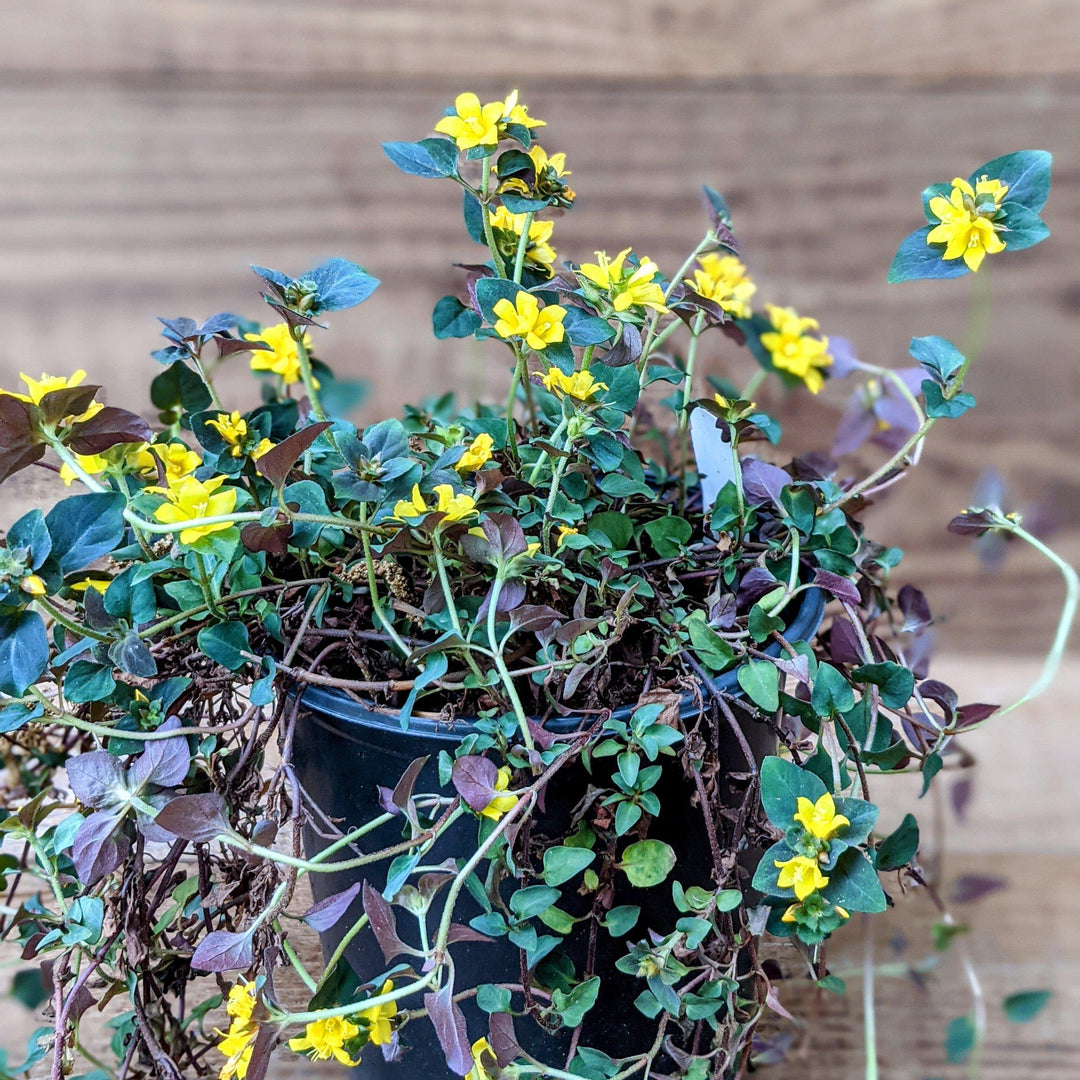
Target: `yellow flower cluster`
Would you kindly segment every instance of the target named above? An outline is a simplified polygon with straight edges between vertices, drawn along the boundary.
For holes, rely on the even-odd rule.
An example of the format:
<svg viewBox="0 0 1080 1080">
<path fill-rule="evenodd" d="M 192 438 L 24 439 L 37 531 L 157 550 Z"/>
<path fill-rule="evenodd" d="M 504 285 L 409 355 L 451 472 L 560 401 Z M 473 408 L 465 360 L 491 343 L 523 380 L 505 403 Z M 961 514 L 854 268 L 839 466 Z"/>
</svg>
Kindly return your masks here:
<svg viewBox="0 0 1080 1080">
<path fill-rule="evenodd" d="M 246 420 L 240 416 L 239 411 L 234 411 L 230 414 L 219 413 L 216 418 L 206 421 L 207 425 L 214 428 L 230 447 L 229 453 L 234 457 L 247 456 L 257 459 L 276 445 L 264 437 L 255 445 L 249 431 Z"/>
<path fill-rule="evenodd" d="M 942 258 L 949 261 L 961 258 L 973 273 L 978 270 L 987 254 L 995 254 L 1005 249 L 1006 244 L 997 233 L 1002 227 L 994 222 L 1008 189 L 1001 181 L 985 177 L 978 178 L 974 190 L 969 182 L 961 178 L 953 178 L 950 196 L 933 196 L 928 203 L 929 211 L 940 220 L 927 236 L 927 244 L 943 243 L 947 245 Z"/>
<path fill-rule="evenodd" d="M 567 395 L 584 403 L 600 391 L 609 389 L 607 384 L 597 381 L 589 371 L 577 371 L 569 375 L 562 372 L 559 368 L 552 366 L 543 377 L 542 382 L 545 389 L 559 397 Z"/>
<path fill-rule="evenodd" d="M 231 1020 L 228 1033 L 215 1028 L 215 1033 L 222 1037 L 216 1049 L 228 1058 L 219 1072 L 219 1080 L 245 1080 L 259 1026 L 251 1017 L 258 997 L 255 983 L 237 984 L 231 987 L 226 1004 L 226 1011 Z"/>
<path fill-rule="evenodd" d="M 774 865 L 779 869 L 778 884 L 781 888 L 793 888 L 798 902 L 786 909 L 781 921 L 794 922 L 796 912 L 804 901 L 828 885 L 829 878 L 820 871 L 819 860 L 824 857 L 828 843 L 842 829 L 850 825 L 850 821 L 845 815 L 837 813 L 833 796 L 826 792 L 815 802 L 801 795 L 797 800 L 797 809 L 792 820 L 803 826 L 808 836 L 817 841 L 818 857 L 796 856 L 785 861 L 774 860 Z M 847 911 L 834 904 L 833 909 L 843 918 L 849 918 Z"/>
<path fill-rule="evenodd" d="M 20 372 L 20 377 L 27 387 L 28 393 L 24 394 L 10 391 L 0 390 L 0 394 L 4 394 L 35 405 L 40 403 L 45 394 L 58 390 L 74 388 L 82 384 L 86 376 L 86 372 L 79 368 L 70 377 L 52 376 L 43 373 L 38 380 Z M 94 401 L 90 409 L 79 415 L 64 418 L 64 425 L 88 419 L 103 407 Z"/>
<path fill-rule="evenodd" d="M 493 150 L 506 131 L 507 126 L 515 124 L 531 129 L 540 126 L 546 126 L 546 122 L 529 116 L 527 106 L 518 103 L 518 92 L 515 88 L 504 101 L 495 101 L 482 105 L 475 93 L 468 92 L 457 95 L 454 104 L 454 113 L 439 120 L 434 129 L 438 133 L 447 135 L 454 139 L 459 149 L 464 151 L 478 146 Z"/>
<path fill-rule="evenodd" d="M 306 1052 L 312 1061 L 325 1061 L 334 1060 L 343 1065 L 351 1067 L 360 1065 L 360 1058 L 353 1058 L 345 1048 L 346 1043 L 356 1038 L 361 1032 L 361 1027 L 346 1017 L 328 1017 L 307 1024 L 304 1035 L 295 1037 L 288 1041 L 289 1048 L 299 1053 Z M 392 1019 L 398 1014 L 395 1000 L 358 1011 L 359 1018 L 366 1022 L 367 1041 L 376 1045 L 383 1045 L 390 1042 L 393 1032 Z M 379 992 L 379 997 L 393 991 L 393 980 L 386 980 Z"/>
<path fill-rule="evenodd" d="M 493 308 L 497 320 L 493 326 L 497 334 L 504 339 L 515 337 L 523 339 L 528 347 L 536 352 L 540 352 L 550 344 L 555 344 L 563 341 L 565 334 L 563 322 L 567 311 L 559 305 L 550 305 L 541 309 L 535 296 L 523 290 L 517 293 L 513 302 L 506 298 L 500 299 Z"/>
<path fill-rule="evenodd" d="M 437 499 L 435 505 L 429 505 L 419 488 L 419 484 L 413 484 L 411 499 L 398 501 L 393 508 L 392 519 L 403 521 L 425 517 L 429 513 L 438 512 L 444 514 L 444 523 L 451 523 L 463 520 L 476 514 L 476 499 L 466 494 L 456 494 L 450 484 L 435 485 L 432 490 Z"/>
<path fill-rule="evenodd" d="M 658 270 L 657 264 L 645 257 L 640 258 L 638 267 L 626 263 L 632 248 L 625 248 L 613 259 L 609 259 L 605 252 L 595 251 L 597 262 L 581 264 L 577 274 L 607 294 L 616 312 L 623 312 L 634 306 L 647 307 L 659 313 L 667 313 L 663 289 L 653 280 Z"/>
<path fill-rule="evenodd" d="M 288 324 L 282 323 L 263 328 L 259 333 L 245 333 L 245 340 L 256 342 L 269 346 L 269 350 L 252 351 L 250 365 L 253 371 L 268 371 L 280 376 L 285 386 L 301 382 L 301 371 L 297 343 Z M 306 350 L 311 348 L 310 335 L 304 333 L 301 339 Z M 315 386 L 319 385 L 316 379 Z"/>
<path fill-rule="evenodd" d="M 828 339 L 819 335 L 819 325 L 816 319 L 799 316 L 794 309 L 771 305 L 765 305 L 774 330 L 761 334 L 761 343 L 769 352 L 773 365 L 778 369 L 789 373 L 802 380 L 810 391 L 816 395 L 821 389 L 825 380 L 821 370 L 831 366 L 833 361 L 828 352 Z"/>
<path fill-rule="evenodd" d="M 550 221 L 534 221 L 530 222 L 524 255 L 525 264 L 544 270 L 549 274 L 557 256 L 549 242 L 553 233 L 554 223 Z M 513 259 L 527 219 L 527 214 L 513 214 L 502 205 L 489 214 L 490 223 L 499 248 L 507 258 Z M 505 243 L 498 242 L 505 237 Z"/>
<path fill-rule="evenodd" d="M 728 314 L 735 318 L 747 318 L 750 314 L 749 300 L 756 290 L 756 285 L 747 277 L 746 267 L 734 256 L 710 252 L 698 258 L 698 267 L 694 270 L 692 279 L 684 279 L 685 283 L 701 296 L 716 303 Z"/>
<path fill-rule="evenodd" d="M 480 433 L 468 446 L 455 465 L 456 469 L 460 472 L 467 472 L 479 470 L 485 463 L 491 459 L 494 442 L 491 436 L 486 433 Z"/>
</svg>

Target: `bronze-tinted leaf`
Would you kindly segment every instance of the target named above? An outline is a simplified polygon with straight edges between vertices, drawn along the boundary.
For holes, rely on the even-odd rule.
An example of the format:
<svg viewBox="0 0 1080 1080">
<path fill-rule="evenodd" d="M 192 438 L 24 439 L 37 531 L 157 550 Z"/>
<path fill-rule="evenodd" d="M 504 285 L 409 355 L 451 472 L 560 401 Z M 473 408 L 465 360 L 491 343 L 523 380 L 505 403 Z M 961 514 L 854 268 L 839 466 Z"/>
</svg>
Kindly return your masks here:
<svg viewBox="0 0 1080 1080">
<path fill-rule="evenodd" d="M 223 972 L 237 970 L 245 970 L 251 967 L 253 961 L 252 934 L 245 932 L 241 933 L 219 930 L 210 933 L 201 941 L 191 958 L 190 964 L 195 970 L 207 972 Z"/>
<path fill-rule="evenodd" d="M 170 801 L 156 816 L 155 824 L 174 835 L 196 843 L 209 842 L 221 834 L 229 832 L 230 828 L 225 812 L 225 802 L 222 796 L 216 793 L 205 793 L 180 796 Z"/>
<path fill-rule="evenodd" d="M 388 964 L 392 958 L 409 950 L 397 935 L 395 915 L 388 901 L 365 881 L 363 885 L 363 908 L 384 958 Z"/>
<path fill-rule="evenodd" d="M 448 982 L 437 994 L 425 994 L 424 1003 L 436 1032 L 450 1072 L 458 1076 L 466 1076 L 473 1067 L 472 1056 L 468 1039 L 465 1018 L 460 1008 L 452 1001 L 453 983 Z"/>
<path fill-rule="evenodd" d="M 514 1029 L 513 1018 L 509 1013 L 497 1012 L 491 1014 L 489 1023 L 490 1041 L 493 1052 L 500 1067 L 504 1067 L 522 1055 L 522 1049 L 518 1043 Z"/>
<path fill-rule="evenodd" d="M 861 601 L 859 591 L 855 584 L 846 578 L 838 574 L 819 568 L 815 572 L 813 584 L 827 591 L 838 599 L 856 607 Z"/>
<path fill-rule="evenodd" d="M 275 555 L 283 555 L 287 552 L 288 542 L 292 532 L 292 524 L 286 520 L 269 526 L 264 526 L 258 522 L 250 522 L 241 529 L 241 541 L 248 550 L 255 552 L 260 551 Z"/>
<path fill-rule="evenodd" d="M 75 453 L 82 455 L 98 454 L 118 444 L 149 442 L 152 438 L 152 432 L 146 421 L 133 412 L 113 407 L 106 407 L 90 418 L 74 425 L 64 444 Z"/>
<path fill-rule="evenodd" d="M 54 426 L 67 417 L 80 415 L 86 412 L 101 386 L 91 385 L 81 385 L 72 387 L 66 387 L 48 392 L 42 395 L 38 405 L 45 422 Z"/>
<path fill-rule="evenodd" d="M 361 882 L 356 882 L 348 888 L 319 900 L 300 917 L 319 933 L 330 929 L 344 916 L 361 889 Z"/>
<path fill-rule="evenodd" d="M 7 394 L 0 394 L 0 482 L 41 458 L 45 452 L 45 446 L 37 429 L 37 424 L 40 413 L 34 405 Z"/>
<path fill-rule="evenodd" d="M 217 334 L 213 339 L 218 346 L 220 359 L 241 352 L 256 351 L 272 351 L 271 346 L 261 341 L 251 341 Z"/>
<path fill-rule="evenodd" d="M 321 433 L 333 425 L 329 422 L 317 422 L 292 434 L 272 449 L 261 455 L 256 462 L 256 469 L 276 486 L 281 488 L 294 465 Z"/>
<path fill-rule="evenodd" d="M 496 795 L 496 783 L 499 771 L 493 761 L 478 755 L 467 755 L 455 759 L 452 771 L 452 781 L 455 788 L 469 807 L 479 813 L 485 809 Z"/>
</svg>

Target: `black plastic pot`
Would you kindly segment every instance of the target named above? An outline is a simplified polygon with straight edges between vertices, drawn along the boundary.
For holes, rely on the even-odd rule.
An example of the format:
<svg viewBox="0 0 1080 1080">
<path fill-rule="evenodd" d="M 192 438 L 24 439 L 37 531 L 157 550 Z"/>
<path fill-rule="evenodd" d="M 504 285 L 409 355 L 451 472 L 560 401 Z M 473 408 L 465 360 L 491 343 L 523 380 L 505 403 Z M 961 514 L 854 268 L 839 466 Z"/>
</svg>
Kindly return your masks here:
<svg viewBox="0 0 1080 1080">
<path fill-rule="evenodd" d="M 381 813 L 376 787 L 393 787 L 411 760 L 430 757 L 417 783 L 417 791 L 438 789 L 437 760 L 440 749 L 451 752 L 472 727 L 461 719 L 451 725 L 415 715 L 403 732 L 397 715 L 368 708 L 340 692 L 311 686 L 304 693 L 294 737 L 293 761 L 301 784 L 324 813 L 346 831 Z M 580 1042 L 619 1056 L 646 1050 L 654 1030 L 633 1004 L 643 985 L 640 979 L 616 971 L 614 962 L 626 952 L 627 940 L 597 934 L 595 969 L 602 979 L 600 999 L 587 1015 Z M 669 767 L 655 790 L 665 810 L 650 826 L 649 835 L 672 845 L 678 858 L 675 875 L 684 885 L 712 886 L 709 838 L 699 813 L 689 817 L 671 812 L 672 806 L 689 805 L 694 786 Z M 360 1080 L 440 1080 L 451 1077 L 430 1023 L 411 1023 L 401 1035 L 405 1050 L 400 1062 L 386 1063 L 376 1047 L 369 1047 L 353 1076 Z M 520 982 L 519 950 L 504 938 L 491 943 L 455 944 L 456 991 L 484 983 Z M 582 765 L 562 768 L 548 785 L 543 814 L 535 815 L 534 834 L 557 836 L 568 826 L 572 809 L 584 792 L 587 778 Z M 625 880 L 612 905 L 639 904 L 642 913 L 628 940 L 639 940 L 650 926 L 670 928 L 677 918 L 668 882 L 649 890 L 633 889 Z M 364 930 L 351 943 L 344 954 L 362 980 L 375 979 L 387 966 L 371 932 Z M 791 641 L 810 640 L 822 621 L 825 599 L 819 590 L 809 590 L 786 633 Z M 425 861 L 431 865 L 469 849 L 476 837 L 476 820 L 464 817 L 442 836 Z M 518 1042 L 542 1061 L 558 1051 L 560 1042 L 527 1018 L 515 1021 Z M 309 875 L 316 900 L 343 891 L 365 875 L 357 870 Z M 727 724 L 720 726 L 719 756 L 737 772 L 747 768 L 743 752 Z M 775 749 L 775 737 L 760 723 L 743 724 L 751 749 L 759 761 Z M 327 958 L 363 909 L 358 897 L 350 911 L 320 938 Z M 586 922 L 568 936 L 562 950 L 581 972 L 588 948 Z M 376 851 L 400 840 L 401 826 L 392 821 L 364 838 L 363 848 Z M 469 998 L 462 1003 L 471 1040 L 487 1033 L 487 1016 Z M 481 910 L 464 890 L 455 913 L 455 922 L 466 923 Z M 560 733 L 578 730 L 583 720 L 567 716 L 550 720 L 546 729 Z M 717 689 L 738 694 L 737 669 L 715 679 Z M 308 854 L 318 851 L 324 843 L 311 828 L 304 833 Z M 380 889 L 385 866 L 367 867 L 369 883 Z M 408 915 L 395 908 L 407 940 Z M 692 716 L 698 707 L 688 698 L 682 714 Z M 761 853 L 748 852 L 745 861 L 751 870 Z M 616 717 L 628 719 L 631 708 L 616 711 Z M 570 1035 L 563 1030 L 563 1052 Z"/>
</svg>

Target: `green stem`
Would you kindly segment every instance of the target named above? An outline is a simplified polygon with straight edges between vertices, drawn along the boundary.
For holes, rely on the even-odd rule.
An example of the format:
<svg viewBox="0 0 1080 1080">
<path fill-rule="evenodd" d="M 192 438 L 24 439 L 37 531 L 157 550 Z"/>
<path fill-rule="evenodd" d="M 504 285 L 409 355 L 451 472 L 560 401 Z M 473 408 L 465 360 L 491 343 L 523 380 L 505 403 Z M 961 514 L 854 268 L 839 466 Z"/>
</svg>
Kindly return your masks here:
<svg viewBox="0 0 1080 1080">
<path fill-rule="evenodd" d="M 374 615 L 379 623 L 406 659 L 412 652 L 402 639 L 383 609 L 378 593 L 377 581 L 370 539 L 367 533 L 363 531 L 361 538 L 367 574 L 369 597 Z M 362 523 L 366 518 L 366 506 L 361 506 Z"/>
<path fill-rule="evenodd" d="M 402 987 L 355 1002 L 330 1008 L 304 1012 L 280 1012 L 272 1010 L 271 1019 L 280 1024 L 296 1025 L 310 1023 L 330 1018 L 355 1014 L 361 1010 L 375 1009 L 382 1005 L 397 1001 L 431 986 L 438 976 L 441 968 L 436 966 L 422 978 L 413 981 Z"/>
<path fill-rule="evenodd" d="M 505 266 L 496 244 L 490 220 L 490 215 L 488 207 L 489 201 L 490 173 L 490 156 L 485 156 L 482 160 L 482 167 L 483 173 L 481 181 L 480 200 L 483 230 L 485 239 L 492 256 L 494 273 L 499 277 L 504 277 Z"/>
<path fill-rule="evenodd" d="M 593 356 L 596 345 L 590 345 L 585 348 L 582 359 L 581 366 L 581 371 L 588 371 L 591 366 Z"/>
<path fill-rule="evenodd" d="M 681 409 L 678 419 L 679 430 L 684 433 L 688 425 L 688 405 L 691 399 L 693 391 L 693 381 L 697 347 L 704 319 L 704 314 L 699 312 L 694 321 L 691 331 L 691 339 L 687 352 L 685 379 L 683 387 Z"/>
<path fill-rule="evenodd" d="M 316 992 L 323 987 L 327 979 L 332 973 L 344 954 L 348 946 L 356 936 L 368 924 L 368 917 L 365 913 L 353 924 L 339 942 L 329 959 L 324 966 L 323 972 L 315 989 Z"/>
<path fill-rule="evenodd" d="M 56 437 L 49 439 L 49 443 L 57 454 L 61 461 L 68 466 L 78 479 L 91 491 L 95 493 L 104 493 L 109 489 L 100 483 L 83 469 L 74 456 Z"/>
<path fill-rule="evenodd" d="M 534 749 L 534 745 L 526 714 L 510 673 L 505 663 L 496 633 L 496 615 L 499 597 L 501 593 L 503 582 L 502 574 L 497 574 L 492 586 L 487 615 L 487 633 L 495 665 L 514 711 L 526 750 L 531 755 Z"/>
<path fill-rule="evenodd" d="M 770 372 L 763 368 L 758 368 L 748 381 L 740 393 L 740 400 L 751 401 L 752 397 L 764 382 Z"/>
<path fill-rule="evenodd" d="M 149 533 L 164 535 L 176 533 L 187 529 L 216 524 L 258 521 L 262 518 L 264 511 L 245 511 L 185 520 L 174 523 L 164 523 L 144 518 L 129 508 L 124 511 L 124 518 L 132 525 Z M 369 526 L 364 522 L 338 515 L 323 515 L 281 510 L 278 514 L 290 521 L 320 524 L 344 529 L 354 533 L 372 532 L 381 534 L 382 530 L 375 526 Z"/>
<path fill-rule="evenodd" d="M 197 580 L 211 614 L 219 617 L 224 615 L 219 606 L 219 598 L 212 587 L 211 578 L 208 572 L 203 555 L 195 551 L 195 556 L 197 571 Z"/>
<path fill-rule="evenodd" d="M 507 403 L 506 415 L 507 437 L 507 451 L 517 464 L 519 462 L 513 416 L 518 387 L 525 375 L 525 358 L 519 355 L 515 349 L 516 362 L 511 379 Z"/>
<path fill-rule="evenodd" d="M 534 212 L 526 212 L 524 225 L 517 244 L 513 273 L 513 280 L 515 284 L 520 284 L 523 270 L 524 261 L 529 239 L 529 233 L 534 217 Z"/>
<path fill-rule="evenodd" d="M 196 355 L 192 357 L 194 365 L 199 375 L 211 398 L 211 403 L 214 408 L 221 411 L 227 411 L 219 396 L 213 383 L 201 360 L 200 356 Z"/>
<path fill-rule="evenodd" d="M 1080 591 L 1080 578 L 1075 570 L 1055 552 L 1015 522 L 1002 516 L 999 527 L 1010 532 L 1033 547 L 1047 558 L 1059 569 L 1065 582 L 1066 594 L 1053 641 L 1039 676 L 1021 698 L 993 715 L 1000 716 L 1009 713 L 1042 694 L 1053 683 L 1058 671 L 1076 615 Z M 968 726 L 965 731 L 979 725 Z"/>
<path fill-rule="evenodd" d="M 874 966 L 873 925 L 870 917 L 864 914 L 863 919 L 864 930 L 863 983 L 864 1038 L 866 1058 L 865 1071 L 865 1080 L 878 1080 L 878 1061 L 876 1039 L 876 1023 L 874 993 Z"/>
<path fill-rule="evenodd" d="M 989 261 L 984 261 L 979 272 L 974 274 L 969 301 L 968 318 L 961 351 L 969 362 L 980 354 L 985 346 L 988 334 L 992 309 L 992 292 L 990 286 Z"/>
<path fill-rule="evenodd" d="M 280 923 L 275 919 L 274 928 L 278 933 L 283 952 L 298 975 L 310 991 L 314 994 L 317 989 L 317 983 L 309 974 L 286 937 L 282 933 Z"/>
<path fill-rule="evenodd" d="M 312 414 L 318 422 L 326 420 L 327 416 L 322 406 L 318 391 L 312 371 L 309 354 L 304 340 L 305 334 L 303 326 L 297 326 L 292 329 L 292 335 L 297 347 L 297 355 L 301 378 L 305 391 L 311 405 Z"/>
<path fill-rule="evenodd" d="M 826 513 L 835 508 L 843 505 L 877 483 L 885 476 L 906 461 L 910 452 L 923 440 L 935 421 L 932 416 L 924 419 L 921 425 L 889 460 L 862 481 L 843 492 L 823 509 L 821 513 Z"/>
<path fill-rule="evenodd" d="M 445 560 L 441 545 L 441 537 L 437 529 L 432 538 L 432 545 L 440 583 L 453 629 L 459 638 L 465 640 L 448 576 Z"/>
<path fill-rule="evenodd" d="M 528 479 L 528 484 L 535 485 L 537 478 L 542 467 L 549 457 L 548 451 L 543 450 L 540 454 L 533 466 Z M 554 445 L 565 430 L 568 421 L 565 416 L 552 434 L 549 441 Z"/>
<path fill-rule="evenodd" d="M 97 641 L 104 642 L 109 640 L 108 636 L 95 631 L 88 627 L 79 623 L 60 609 L 48 597 L 42 596 L 34 598 L 34 603 L 51 617 L 54 621 L 63 626 L 74 634 L 83 637 L 90 638 Z"/>
</svg>

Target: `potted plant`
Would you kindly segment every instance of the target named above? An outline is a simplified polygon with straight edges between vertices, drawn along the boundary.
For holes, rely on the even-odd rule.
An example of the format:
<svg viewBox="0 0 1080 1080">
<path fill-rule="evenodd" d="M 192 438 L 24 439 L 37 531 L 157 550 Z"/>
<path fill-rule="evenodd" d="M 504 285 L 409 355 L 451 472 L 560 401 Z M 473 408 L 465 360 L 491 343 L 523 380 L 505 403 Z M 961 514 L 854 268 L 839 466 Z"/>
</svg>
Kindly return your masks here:
<svg viewBox="0 0 1080 1080">
<path fill-rule="evenodd" d="M 926 783 L 961 758 L 954 743 L 993 713 L 927 676 L 917 637 L 931 620 L 922 593 L 892 584 L 900 551 L 867 537 L 859 515 L 917 459 L 929 428 L 975 403 L 963 387 L 969 359 L 941 337 L 913 338 L 914 370 L 877 368 L 788 306 L 758 308 L 723 198 L 706 187 L 709 229 L 674 273 L 629 250 L 560 265 L 551 243 L 556 217 L 574 204 L 564 157 L 535 141 L 541 126 L 514 95 L 493 103 L 463 93 L 427 140 L 384 146 L 402 172 L 460 186 L 466 231 L 483 252 L 432 316 L 436 337 L 477 337 L 510 364 L 505 403 L 461 408 L 442 397 L 360 430 L 338 415 L 348 390 L 316 356 L 326 315 L 362 303 L 379 283 L 358 264 L 335 258 L 298 277 L 255 267 L 273 315 L 264 326 L 229 315 L 164 320 L 163 368 L 150 385 L 158 423 L 104 404 L 84 376 L 34 378 L 0 396 L 0 479 L 37 463 L 85 489 L 14 523 L 0 552 L 0 716 L 11 767 L 3 876 L 39 875 L 46 891 L 7 918 L 4 932 L 49 970 L 51 1021 L 33 1039 L 26 1067 L 51 1054 L 53 1077 L 75 1073 L 89 1004 L 124 997 L 131 1006 L 112 1022 L 118 1076 L 261 1078 L 276 1047 L 358 1067 L 357 1076 L 580 1077 L 735 1077 L 748 1066 L 757 1019 L 777 1002 L 756 944 L 764 933 L 791 938 L 820 982 L 829 979 L 823 943 L 857 914 L 883 911 L 898 881 L 924 884 L 914 817 L 883 838 L 869 786 L 875 772 L 921 771 Z M 953 277 L 1043 238 L 1050 155 L 1027 150 L 923 193 L 929 225 L 901 245 L 891 278 Z M 840 455 L 872 435 L 888 456 L 870 475 L 854 480 L 822 452 L 773 465 L 780 428 L 752 399 L 765 378 L 816 393 L 828 377 L 861 379 L 836 441 Z M 1052 678 L 1074 612 L 1076 575 L 1012 516 L 990 505 L 966 511 L 954 530 L 1007 534 L 1034 543 L 1063 569 L 1070 597 L 1038 691 Z M 259 405 L 222 401 L 213 381 L 218 364 L 247 362 L 262 380 Z M 734 360 L 723 380 L 694 370 L 701 342 L 726 340 Z M 324 936 L 324 964 L 316 971 L 296 950 L 301 920 Z M 301 914 L 296 888 L 307 877 L 317 901 Z M 740 363 L 754 371 L 742 390 L 732 381 Z"/>
</svg>

